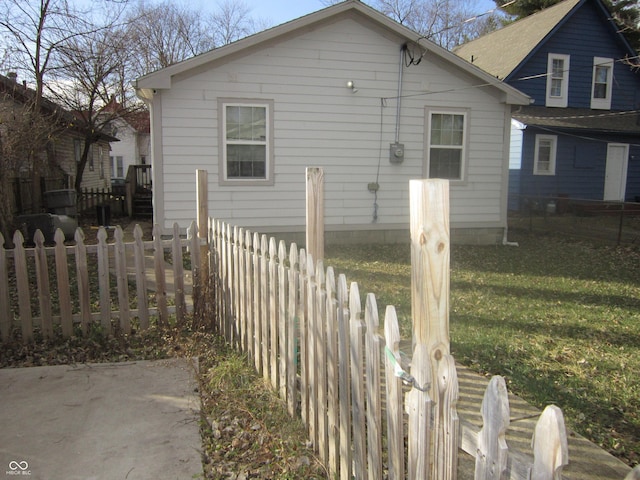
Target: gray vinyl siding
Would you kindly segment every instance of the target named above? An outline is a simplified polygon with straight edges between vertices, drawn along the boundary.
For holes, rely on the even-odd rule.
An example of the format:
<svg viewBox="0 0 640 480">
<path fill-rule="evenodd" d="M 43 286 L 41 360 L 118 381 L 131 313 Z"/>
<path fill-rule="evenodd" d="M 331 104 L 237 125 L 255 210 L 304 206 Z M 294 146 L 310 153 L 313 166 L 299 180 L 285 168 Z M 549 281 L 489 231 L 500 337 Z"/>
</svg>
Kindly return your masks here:
<svg viewBox="0 0 640 480">
<path fill-rule="evenodd" d="M 195 169 L 207 169 L 209 182 L 209 211 L 211 216 L 245 227 L 275 231 L 301 230 L 305 220 L 305 167 L 318 166 L 325 170 L 325 221 L 328 229 L 361 228 L 407 228 L 409 220 L 409 180 L 422 177 L 425 142 L 425 107 L 468 109 L 468 162 L 465 181 L 451 186 L 451 226 L 505 227 L 506 217 L 501 201 L 506 194 L 504 141 L 508 106 L 499 101 L 493 89 L 470 88 L 481 81 L 426 54 L 421 63 L 404 69 L 400 142 L 405 144 L 405 161 L 399 165 L 389 163 L 389 145 L 395 138 L 396 100 L 400 47 L 405 40 L 381 34 L 365 22 L 346 18 L 316 28 L 279 42 L 255 49 L 250 53 L 174 79 L 171 89 L 162 90 L 154 101 L 161 109 L 161 139 L 154 144 L 154 175 L 160 175 L 163 194 L 156 197 L 156 212 L 166 231 L 176 221 L 183 229 L 196 216 Z M 220 186 L 218 174 L 219 148 L 217 100 L 222 97 L 273 101 L 274 186 Z M 377 180 L 380 185 L 377 199 L 379 219 L 373 224 L 374 196 L 366 187 Z M 358 91 L 354 94 L 345 85 L 352 80 Z"/>
</svg>

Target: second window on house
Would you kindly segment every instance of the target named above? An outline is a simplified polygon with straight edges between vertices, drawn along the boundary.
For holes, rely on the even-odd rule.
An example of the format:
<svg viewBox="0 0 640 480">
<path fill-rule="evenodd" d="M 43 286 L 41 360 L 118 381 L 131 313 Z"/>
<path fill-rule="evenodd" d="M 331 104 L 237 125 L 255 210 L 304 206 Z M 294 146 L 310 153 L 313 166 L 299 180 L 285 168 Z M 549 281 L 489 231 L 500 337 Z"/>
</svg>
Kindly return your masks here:
<svg viewBox="0 0 640 480">
<path fill-rule="evenodd" d="M 272 182 L 271 147 L 272 143 L 271 122 L 271 103 L 259 101 L 252 102 L 232 101 L 220 101 L 222 115 L 221 150 L 222 182 L 231 182 L 246 181 L 252 183 L 268 183 Z"/>
<path fill-rule="evenodd" d="M 534 175 L 555 175 L 556 154 L 557 144 L 557 136 L 553 135 L 536 135 L 535 142 L 534 165 L 533 171 Z"/>
<path fill-rule="evenodd" d="M 550 53 L 548 57 L 546 97 L 546 106 L 551 107 L 567 107 L 568 103 L 568 95 L 569 67 L 570 59 L 569 55 L 557 54 Z"/>
<path fill-rule="evenodd" d="M 427 111 L 427 139 L 428 143 L 427 154 L 427 178 L 440 178 L 454 180 L 463 180 L 465 167 L 466 123 L 466 112 Z"/>
</svg>

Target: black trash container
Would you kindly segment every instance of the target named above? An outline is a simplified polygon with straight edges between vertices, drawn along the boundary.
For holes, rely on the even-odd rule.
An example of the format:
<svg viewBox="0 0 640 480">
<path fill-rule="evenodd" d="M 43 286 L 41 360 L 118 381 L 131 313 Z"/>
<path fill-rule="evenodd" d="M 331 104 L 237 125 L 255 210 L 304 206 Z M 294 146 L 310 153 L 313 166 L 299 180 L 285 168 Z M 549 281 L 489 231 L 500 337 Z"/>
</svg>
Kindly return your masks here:
<svg viewBox="0 0 640 480">
<path fill-rule="evenodd" d="M 109 227 L 110 223 L 110 205 L 96 205 L 97 222 L 99 226 Z"/>
</svg>

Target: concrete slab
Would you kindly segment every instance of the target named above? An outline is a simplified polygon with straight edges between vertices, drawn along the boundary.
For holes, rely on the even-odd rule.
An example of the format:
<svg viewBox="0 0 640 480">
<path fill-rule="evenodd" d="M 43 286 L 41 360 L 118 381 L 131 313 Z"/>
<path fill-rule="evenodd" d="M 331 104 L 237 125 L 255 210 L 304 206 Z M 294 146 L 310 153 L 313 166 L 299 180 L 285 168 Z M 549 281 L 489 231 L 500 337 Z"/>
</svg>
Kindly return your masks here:
<svg viewBox="0 0 640 480">
<path fill-rule="evenodd" d="M 188 360 L 172 359 L 158 361 L 5 369 L 0 371 L 0 477 L 4 471 L 7 478 L 14 477 L 48 480 L 179 479 L 192 478 L 202 472 L 200 451 L 201 447 L 198 418 L 199 404 L 193 365 Z"/>
</svg>

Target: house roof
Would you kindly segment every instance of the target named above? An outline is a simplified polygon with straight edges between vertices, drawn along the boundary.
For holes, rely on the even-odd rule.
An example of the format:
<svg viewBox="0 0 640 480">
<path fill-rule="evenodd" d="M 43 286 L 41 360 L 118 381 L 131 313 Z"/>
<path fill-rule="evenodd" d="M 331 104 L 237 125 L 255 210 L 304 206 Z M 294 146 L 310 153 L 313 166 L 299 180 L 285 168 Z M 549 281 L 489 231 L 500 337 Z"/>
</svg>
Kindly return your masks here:
<svg viewBox="0 0 640 480">
<path fill-rule="evenodd" d="M 123 108 L 121 104 L 116 100 L 115 96 L 112 96 L 109 101 L 102 110 L 102 112 L 112 113 L 123 121 L 127 123 L 138 133 L 150 133 L 150 117 L 149 112 L 146 108 L 142 109 L 128 110 Z"/>
<path fill-rule="evenodd" d="M 252 51 L 266 42 L 276 41 L 280 38 L 294 34 L 295 32 L 344 15 L 355 15 L 373 22 L 380 28 L 395 34 L 409 42 L 417 43 L 432 54 L 453 65 L 485 84 L 497 88 L 505 94 L 507 104 L 528 105 L 530 101 L 529 97 L 518 90 L 500 81 L 493 76 L 434 43 L 358 0 L 347 0 L 318 11 L 218 48 L 184 61 L 138 78 L 135 83 L 136 91 L 140 97 L 147 100 L 152 98 L 155 90 L 167 89 L 171 88 L 173 78 L 178 75 L 187 75 L 192 71 L 237 54 Z"/>
<path fill-rule="evenodd" d="M 566 0 L 512 23 L 504 27 L 465 44 L 455 49 L 454 53 L 500 79 L 505 80 L 531 55 L 588 0 Z M 597 7 L 603 12 L 610 24 L 613 32 L 618 35 L 620 40 L 631 55 L 635 55 L 634 51 L 618 30 L 605 7 L 600 0 L 594 0 Z"/>
<path fill-rule="evenodd" d="M 49 99 L 42 97 L 42 108 L 46 114 L 53 115 L 54 121 L 58 123 L 62 129 L 69 130 L 74 130 L 83 133 L 83 127 L 77 124 L 78 119 L 82 120 L 84 118 L 77 112 L 70 112 Z M 25 84 L 19 84 L 16 80 L 0 74 L 0 91 L 10 96 L 17 102 L 24 104 L 31 101 L 35 98 L 36 92 L 32 89 L 28 88 Z M 101 140 L 109 142 L 119 141 L 118 139 L 105 133 L 101 130 L 98 134 Z"/>
<path fill-rule="evenodd" d="M 528 126 L 533 126 L 555 130 L 587 130 L 594 132 L 629 134 L 636 136 L 640 134 L 640 110 L 627 111 L 623 112 L 599 111 L 589 109 L 571 108 L 550 108 L 538 106 L 523 106 L 513 113 L 513 118 Z"/>
</svg>

